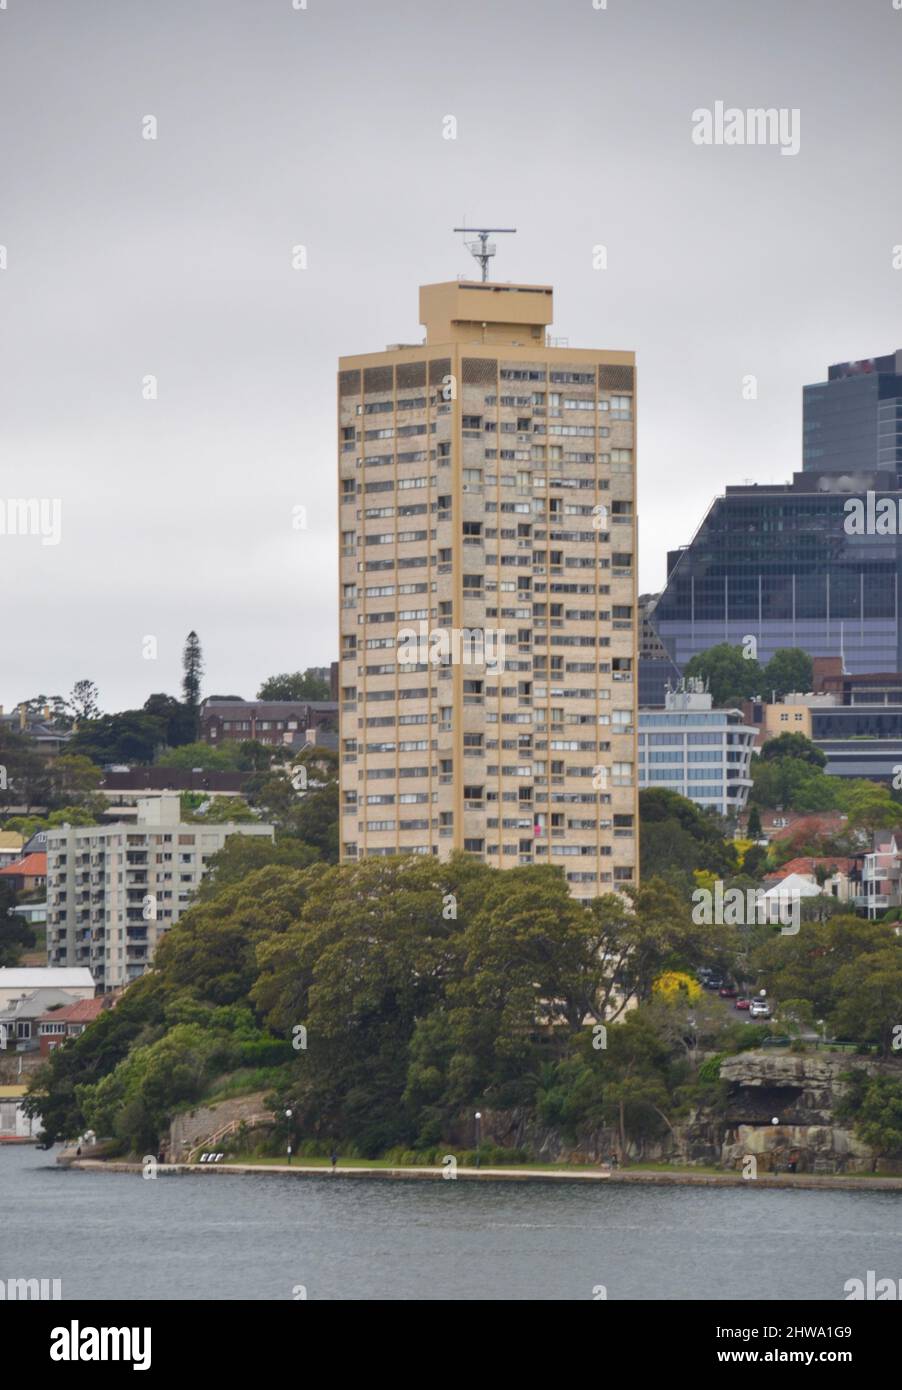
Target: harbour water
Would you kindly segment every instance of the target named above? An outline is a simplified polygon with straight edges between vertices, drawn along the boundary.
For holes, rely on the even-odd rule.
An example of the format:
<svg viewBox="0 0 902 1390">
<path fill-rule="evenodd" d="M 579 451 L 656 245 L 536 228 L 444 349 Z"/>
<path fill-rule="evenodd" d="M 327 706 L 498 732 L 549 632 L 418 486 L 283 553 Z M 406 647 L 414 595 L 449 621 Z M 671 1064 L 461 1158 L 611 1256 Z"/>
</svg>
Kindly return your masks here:
<svg viewBox="0 0 902 1390">
<path fill-rule="evenodd" d="M 197 1174 L 146 1179 L 137 1174 L 84 1172 L 57 1167 L 54 1153 L 21 1146 L 0 1148 L 0 1279 L 60 1279 L 63 1299 L 468 1300 L 716 1299 L 843 1300 L 845 1283 L 874 1269 L 879 1277 L 902 1278 L 902 1193 L 755 1189 L 596 1184 L 393 1182 L 315 1176 Z"/>
</svg>

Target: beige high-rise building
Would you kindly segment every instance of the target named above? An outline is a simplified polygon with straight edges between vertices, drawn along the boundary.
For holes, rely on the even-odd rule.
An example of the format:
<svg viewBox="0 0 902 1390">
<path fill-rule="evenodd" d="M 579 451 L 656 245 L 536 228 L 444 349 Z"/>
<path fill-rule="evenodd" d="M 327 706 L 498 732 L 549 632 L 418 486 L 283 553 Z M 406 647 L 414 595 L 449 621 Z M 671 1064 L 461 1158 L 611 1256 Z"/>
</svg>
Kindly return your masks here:
<svg viewBox="0 0 902 1390">
<path fill-rule="evenodd" d="M 497 867 L 549 863 L 563 867 L 574 895 L 586 899 L 637 880 L 637 604 L 634 357 L 632 352 L 569 348 L 546 334 L 552 319 L 552 289 L 546 286 L 458 281 L 421 287 L 420 310 L 426 341 L 340 359 L 339 406 L 342 859 L 410 852 L 446 857 L 455 849 L 470 852 Z"/>
</svg>

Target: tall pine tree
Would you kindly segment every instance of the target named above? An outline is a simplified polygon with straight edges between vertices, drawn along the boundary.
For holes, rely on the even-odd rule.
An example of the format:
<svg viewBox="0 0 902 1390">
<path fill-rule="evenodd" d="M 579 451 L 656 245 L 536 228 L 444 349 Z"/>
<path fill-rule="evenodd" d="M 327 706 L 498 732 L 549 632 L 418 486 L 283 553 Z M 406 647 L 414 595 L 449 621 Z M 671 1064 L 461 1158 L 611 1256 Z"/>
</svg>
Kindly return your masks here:
<svg viewBox="0 0 902 1390">
<path fill-rule="evenodd" d="M 197 633 L 193 630 L 187 636 L 183 653 L 183 678 L 182 687 L 184 703 L 194 720 L 194 737 L 198 737 L 199 727 L 199 714 L 201 679 L 203 672 L 203 665 L 201 647 Z"/>
</svg>

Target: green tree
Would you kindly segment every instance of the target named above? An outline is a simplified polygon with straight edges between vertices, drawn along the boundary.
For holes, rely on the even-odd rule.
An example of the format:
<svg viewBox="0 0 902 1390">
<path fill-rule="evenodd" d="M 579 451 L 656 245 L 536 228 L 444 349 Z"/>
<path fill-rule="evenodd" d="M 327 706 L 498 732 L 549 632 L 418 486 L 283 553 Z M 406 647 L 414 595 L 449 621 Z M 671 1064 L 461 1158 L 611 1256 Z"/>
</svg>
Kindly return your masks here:
<svg viewBox="0 0 902 1390">
<path fill-rule="evenodd" d="M 144 712 L 160 720 L 163 726 L 165 742 L 169 747 L 174 748 L 191 742 L 196 737 L 196 710 L 165 693 L 155 693 L 150 695 L 143 706 Z"/>
<path fill-rule="evenodd" d="M 723 878 L 737 869 L 737 856 L 735 846 L 724 838 L 723 825 L 713 813 L 703 810 L 690 800 L 664 788 L 650 788 L 639 792 L 640 833 L 640 872 L 643 880 L 660 875 L 679 878 L 688 888 L 692 871 L 696 869 L 710 870 Z"/>
<path fill-rule="evenodd" d="M 87 1126 L 76 1092 L 78 1086 L 92 1084 L 111 1072 L 128 1053 L 132 1043 L 145 1044 L 163 1035 L 165 987 L 157 975 L 149 974 L 131 984 L 117 1006 L 100 1014 L 81 1035 L 53 1051 L 46 1062 L 33 1076 L 24 1103 L 27 1114 L 41 1117 L 43 1130 L 40 1147 L 47 1148 L 83 1133 Z"/>
<path fill-rule="evenodd" d="M 25 807 L 26 813 L 34 807 L 41 807 L 47 804 L 51 791 L 46 761 L 38 754 L 30 739 L 6 725 L 0 725 L 0 814 L 7 813 L 14 807 Z"/>
<path fill-rule="evenodd" d="M 339 856 L 339 811 L 338 756 L 332 749 L 312 748 L 298 754 L 290 767 L 278 768 L 261 773 L 246 785 L 245 794 L 253 806 L 260 811 L 264 820 L 275 825 L 280 835 L 298 838 L 314 848 L 324 861 L 335 863 Z"/>
<path fill-rule="evenodd" d="M 828 776 L 802 758 L 791 756 L 772 759 L 757 758 L 753 761 L 750 800 L 753 804 L 768 807 L 780 807 L 808 813 L 837 809 L 843 792 L 839 779 Z"/>
<path fill-rule="evenodd" d="M 60 732 L 65 732 L 71 729 L 73 720 L 66 701 L 60 695 L 48 696 L 42 694 L 23 701 L 27 714 L 33 719 L 45 719 L 49 717 L 51 725 Z"/>
<path fill-rule="evenodd" d="M 300 1121 L 314 1134 L 346 1134 L 370 1154 L 415 1137 L 414 1106 L 404 1102 L 410 1040 L 417 1024 L 439 1004 L 451 975 L 460 975 L 462 925 L 479 900 L 479 889 L 493 873 L 480 863 L 458 859 L 442 865 L 430 858 L 370 858 L 346 868 L 317 868 L 305 872 L 316 877 L 299 922 L 278 939 L 261 944 L 258 954 L 261 973 L 251 995 L 273 1034 L 289 1036 L 298 1023 L 307 1027 L 308 1046 L 290 1098 Z M 444 916 L 449 892 L 455 896 L 458 918 Z"/>
<path fill-rule="evenodd" d="M 36 939 L 35 934 L 24 918 L 16 913 L 16 895 L 6 881 L 0 879 L 0 967 L 14 966 L 18 964 L 24 951 L 34 947 Z"/>
<path fill-rule="evenodd" d="M 104 818 L 104 813 L 108 808 L 108 803 L 104 797 L 88 797 L 78 804 L 59 807 L 53 810 L 46 818 L 46 828 L 53 828 L 66 825 L 77 826 L 86 826 L 101 823 Z"/>
<path fill-rule="evenodd" d="M 196 893 L 195 902 L 209 902 L 225 889 L 240 883 L 256 870 L 272 867 L 304 869 L 318 861 L 317 850 L 289 836 L 273 842 L 262 837 L 234 835 L 227 838 L 223 848 L 210 857 L 206 872 Z"/>
<path fill-rule="evenodd" d="M 759 840 L 763 835 L 763 829 L 759 811 L 757 807 L 753 805 L 750 810 L 748 817 L 746 831 L 748 838 L 755 840 Z"/>
<path fill-rule="evenodd" d="M 764 846 L 754 844 L 746 853 L 743 859 L 742 870 L 744 875 L 754 878 L 762 875 L 766 868 L 767 856 L 767 851 Z"/>
<path fill-rule="evenodd" d="M 886 1014 L 881 999 L 893 999 L 898 983 L 889 968 L 887 952 L 901 952 L 891 924 L 864 921 L 859 917 L 841 913 L 826 920 L 805 921 L 796 935 L 771 934 L 753 954 L 753 970 L 776 1000 L 806 1000 L 811 1004 L 815 1018 L 824 1018 L 835 1032 L 845 1036 L 850 1028 L 854 1040 L 861 1042 L 875 1041 Z M 868 1006 L 865 986 L 857 982 L 868 980 L 882 992 L 873 996 L 873 1009 Z"/>
<path fill-rule="evenodd" d="M 160 749 L 158 755 L 157 766 L 184 770 L 223 771 L 240 771 L 242 759 L 239 745 L 230 741 L 217 746 L 209 745 L 201 741 L 193 741 L 175 748 L 167 747 Z"/>
<path fill-rule="evenodd" d="M 101 1136 L 116 1137 L 127 1151 L 135 1153 L 154 1152 L 172 1111 L 178 1105 L 199 1099 L 208 1080 L 235 1056 L 226 1033 L 189 1023 L 174 1025 L 162 1038 L 145 1046 L 136 1046 L 106 1075 L 94 1083 L 75 1085 L 77 1104 L 87 1126 Z"/>
<path fill-rule="evenodd" d="M 257 695 L 258 700 L 279 701 L 330 701 L 330 684 L 309 667 L 303 672 L 283 673 L 269 677 L 261 685 Z"/>
<path fill-rule="evenodd" d="M 897 939 L 876 950 L 869 951 L 838 969 L 833 983 L 834 999 L 831 1020 L 837 1034 L 864 1043 L 875 1044 L 884 1056 L 892 1055 L 894 1031 L 902 1019 L 902 948 Z"/>
<path fill-rule="evenodd" d="M 109 763 L 146 764 L 152 763 L 158 749 L 165 743 L 165 730 L 162 720 L 138 710 L 128 710 L 82 722 L 67 746 L 70 755 L 82 755 L 101 766 Z"/>
<path fill-rule="evenodd" d="M 639 1009 L 628 1015 L 623 1024 L 608 1031 L 606 1049 L 600 1052 L 598 1066 L 602 1090 L 602 1101 L 597 1117 L 616 1125 L 620 1164 L 626 1164 L 629 1159 L 628 1143 L 658 1137 L 673 1127 L 666 1111 L 672 1106 L 667 1081 L 669 1062 L 668 1050 L 647 1009 Z"/>
<path fill-rule="evenodd" d="M 766 762 L 787 758 L 796 758 L 820 770 L 826 765 L 827 757 L 816 745 L 803 734 L 786 732 L 766 741 L 761 749 L 760 758 Z"/>
<path fill-rule="evenodd" d="M 802 648 L 778 648 L 764 668 L 762 680 L 762 692 L 768 696 L 774 691 L 778 700 L 789 693 L 810 691 L 813 683 L 813 665 L 811 657 Z"/>
<path fill-rule="evenodd" d="M 199 722 L 199 714 L 201 683 L 203 672 L 203 662 L 200 642 L 196 632 L 192 630 L 188 635 L 183 652 L 183 679 L 182 683 L 183 701 L 193 720 L 192 738 L 196 738 Z"/>
<path fill-rule="evenodd" d="M 893 799 L 889 787 L 859 779 L 855 783 L 842 789 L 842 806 L 848 816 L 850 829 L 861 829 L 869 833 L 882 829 L 891 829 L 897 826 L 900 820 L 900 808 Z"/>
<path fill-rule="evenodd" d="M 707 682 L 716 707 L 733 702 L 738 698 L 750 698 L 760 693 L 763 687 L 761 667 L 756 659 L 744 657 L 742 647 L 723 643 L 711 647 L 693 656 L 684 668 L 684 676 L 688 678 L 700 678 Z"/>
<path fill-rule="evenodd" d="M 306 871 L 270 864 L 252 872 L 238 882 L 215 885 L 218 889 L 193 905 L 166 934 L 156 951 L 155 970 L 163 984 L 167 997 L 187 991 L 195 997 L 218 1006 L 246 1002 L 258 976 L 257 950 L 269 939 L 283 934 L 298 920 L 310 889 L 322 871 L 318 865 Z"/>
<path fill-rule="evenodd" d="M 97 789 L 101 778 L 101 773 L 97 765 L 84 755 L 67 753 L 58 757 L 49 765 L 48 774 L 52 800 L 56 803 L 62 801 L 70 805 L 75 804 L 86 798 Z"/>
<path fill-rule="evenodd" d="M 83 679 L 75 682 L 68 699 L 68 709 L 75 720 L 79 723 L 98 719 L 102 713 L 99 701 L 99 692 L 97 687 L 91 680 Z"/>
<path fill-rule="evenodd" d="M 859 1069 L 847 1075 L 848 1090 L 837 1107 L 837 1118 L 847 1122 L 851 1119 L 856 1135 L 872 1150 L 874 1172 L 883 1157 L 896 1157 L 902 1150 L 902 1079 L 890 1076 L 871 1076 Z"/>
</svg>

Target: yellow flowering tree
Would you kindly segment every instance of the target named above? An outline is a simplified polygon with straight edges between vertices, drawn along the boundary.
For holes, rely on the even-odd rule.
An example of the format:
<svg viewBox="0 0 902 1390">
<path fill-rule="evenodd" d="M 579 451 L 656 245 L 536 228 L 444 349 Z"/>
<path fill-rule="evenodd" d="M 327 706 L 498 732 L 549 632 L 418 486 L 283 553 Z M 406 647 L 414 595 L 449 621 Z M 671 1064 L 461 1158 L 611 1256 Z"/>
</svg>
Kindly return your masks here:
<svg viewBox="0 0 902 1390">
<path fill-rule="evenodd" d="M 653 983 L 653 995 L 669 1003 L 679 1000 L 693 1002 L 702 996 L 702 989 L 698 981 L 687 973 L 675 971 L 664 972 Z"/>
</svg>

